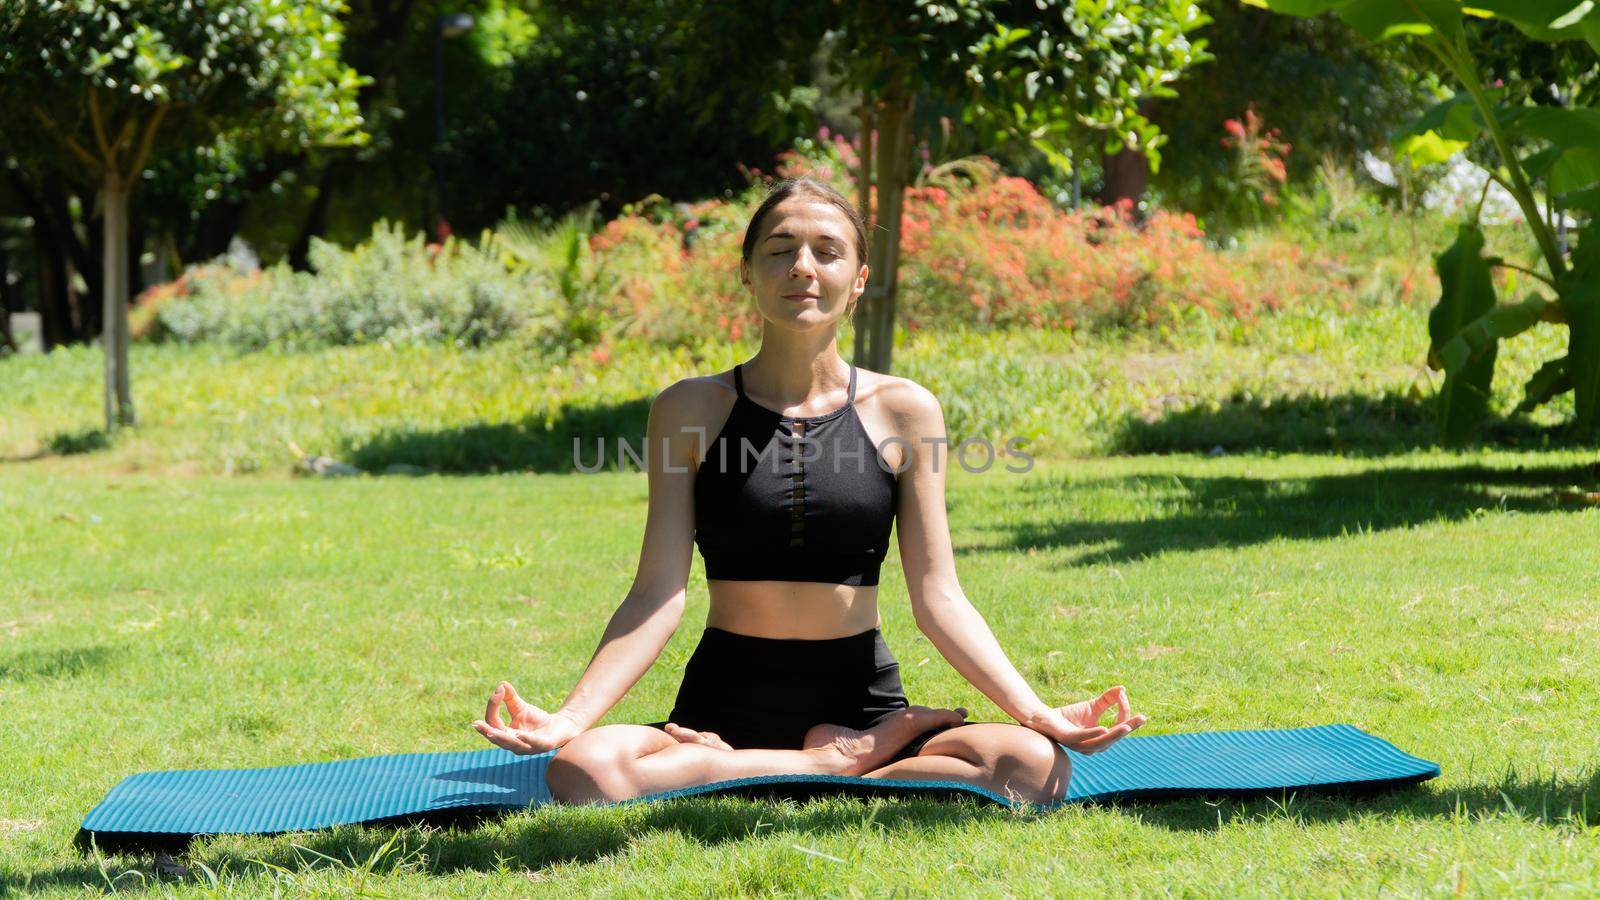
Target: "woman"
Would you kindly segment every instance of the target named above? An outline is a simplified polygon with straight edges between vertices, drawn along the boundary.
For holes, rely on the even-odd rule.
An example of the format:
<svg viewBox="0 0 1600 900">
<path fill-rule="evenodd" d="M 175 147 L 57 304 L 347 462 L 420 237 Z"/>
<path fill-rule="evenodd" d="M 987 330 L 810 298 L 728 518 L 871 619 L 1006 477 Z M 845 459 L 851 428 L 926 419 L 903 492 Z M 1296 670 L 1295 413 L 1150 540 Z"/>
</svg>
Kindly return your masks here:
<svg viewBox="0 0 1600 900">
<path fill-rule="evenodd" d="M 727 373 L 678 381 L 653 400 L 647 427 L 648 512 L 638 573 L 584 673 L 561 708 L 548 713 L 522 700 L 509 683 L 497 685 L 476 730 L 499 747 L 523 754 L 559 748 L 548 768 L 551 795 L 566 802 L 608 801 L 732 778 L 788 773 L 963 781 L 1028 802 L 1045 803 L 1065 796 L 1071 765 L 1058 743 L 1087 754 L 1103 750 L 1144 723 L 1119 685 L 1090 700 L 1058 708 L 1045 704 L 1018 674 L 957 582 L 944 500 L 945 430 L 940 404 L 927 390 L 909 380 L 856 369 L 842 361 L 836 343 L 839 320 L 852 312 L 867 283 L 866 238 L 859 214 L 838 191 L 807 178 L 778 185 L 755 212 L 744 237 L 740 276 L 765 322 L 755 357 Z M 895 661 L 878 632 L 877 575 L 897 515 L 900 553 L 915 622 L 956 670 L 1018 723 L 964 723 L 966 712 L 907 705 Z M 705 559 L 710 600 L 706 631 L 689 662 L 668 724 L 593 726 L 654 663 L 682 618 L 693 539 Z M 1096 724 L 1112 706 L 1118 711 L 1113 726 Z"/>
</svg>

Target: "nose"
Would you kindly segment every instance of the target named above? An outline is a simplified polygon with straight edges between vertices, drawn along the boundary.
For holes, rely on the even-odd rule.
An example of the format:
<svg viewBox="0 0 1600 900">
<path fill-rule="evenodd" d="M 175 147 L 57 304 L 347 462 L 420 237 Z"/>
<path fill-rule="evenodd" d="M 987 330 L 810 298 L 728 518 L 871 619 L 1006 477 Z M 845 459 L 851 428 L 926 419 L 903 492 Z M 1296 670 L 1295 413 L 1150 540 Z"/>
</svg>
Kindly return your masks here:
<svg viewBox="0 0 1600 900">
<path fill-rule="evenodd" d="M 796 253 L 795 260 L 789 274 L 793 277 L 805 277 L 814 275 L 814 256 L 807 245 L 802 244 Z"/>
</svg>

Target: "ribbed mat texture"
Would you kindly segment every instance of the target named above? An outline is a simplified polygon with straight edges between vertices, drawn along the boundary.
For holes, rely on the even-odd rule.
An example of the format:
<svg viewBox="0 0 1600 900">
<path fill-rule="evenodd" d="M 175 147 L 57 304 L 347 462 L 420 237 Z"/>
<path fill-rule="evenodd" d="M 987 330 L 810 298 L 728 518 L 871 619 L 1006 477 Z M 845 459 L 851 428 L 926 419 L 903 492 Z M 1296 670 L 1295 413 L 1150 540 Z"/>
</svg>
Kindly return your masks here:
<svg viewBox="0 0 1600 900">
<path fill-rule="evenodd" d="M 169 845 L 202 834 L 287 832 L 366 822 L 449 819 L 451 814 L 504 812 L 550 801 L 544 775 L 551 755 L 521 756 L 496 748 L 477 751 L 391 755 L 260 769 L 167 771 L 131 775 L 115 786 L 83 820 L 78 841 L 85 845 L 91 836 L 104 848 Z M 1437 764 L 1405 754 L 1391 744 L 1346 724 L 1294 729 L 1195 733 L 1126 738 L 1104 753 L 1087 756 L 1072 754 L 1073 775 L 1067 802 L 1136 798 L 1268 794 L 1290 789 L 1374 790 L 1427 780 L 1441 773 Z M 1007 798 L 957 782 L 917 782 L 792 775 L 727 781 L 640 798 L 638 802 L 714 793 L 727 793 L 799 797 L 820 794 L 973 796 L 1006 805 Z"/>
</svg>

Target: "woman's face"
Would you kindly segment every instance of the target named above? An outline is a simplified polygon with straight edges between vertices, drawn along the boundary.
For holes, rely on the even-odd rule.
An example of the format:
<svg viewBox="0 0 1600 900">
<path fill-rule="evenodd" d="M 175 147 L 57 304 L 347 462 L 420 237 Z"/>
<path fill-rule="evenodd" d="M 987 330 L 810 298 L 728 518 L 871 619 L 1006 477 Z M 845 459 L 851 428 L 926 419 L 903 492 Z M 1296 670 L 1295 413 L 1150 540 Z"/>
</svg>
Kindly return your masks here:
<svg viewBox="0 0 1600 900">
<path fill-rule="evenodd" d="M 832 204 L 809 197 L 791 197 L 771 209 L 761 223 L 761 230 L 748 261 L 741 262 L 742 279 L 752 292 L 761 315 L 771 323 L 796 330 L 809 330 L 836 322 L 865 289 L 868 271 L 854 244 L 854 228 L 844 212 Z"/>
</svg>

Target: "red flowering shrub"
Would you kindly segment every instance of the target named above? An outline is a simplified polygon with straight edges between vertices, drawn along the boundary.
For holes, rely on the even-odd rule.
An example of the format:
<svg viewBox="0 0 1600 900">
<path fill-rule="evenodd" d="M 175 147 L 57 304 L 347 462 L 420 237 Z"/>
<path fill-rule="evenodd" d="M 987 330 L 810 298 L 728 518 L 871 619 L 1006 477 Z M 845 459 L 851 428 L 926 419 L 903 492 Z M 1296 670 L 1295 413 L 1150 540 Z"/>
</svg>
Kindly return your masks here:
<svg viewBox="0 0 1600 900">
<path fill-rule="evenodd" d="M 938 178 L 908 189 L 903 214 L 899 309 L 906 328 L 959 323 L 1014 327 L 1148 327 L 1177 322 L 1191 308 L 1248 322 L 1266 311 L 1321 296 L 1349 296 L 1366 272 L 1352 274 L 1344 260 L 1312 258 L 1285 236 L 1262 235 L 1231 251 L 1213 248 L 1191 214 L 1157 210 L 1142 224 L 1134 220 L 1130 204 L 1070 211 L 1057 207 L 1025 179 L 1001 175 L 987 162 L 962 168 L 966 179 Z M 712 200 L 660 214 L 626 216 L 608 224 L 591 242 L 622 281 L 617 313 L 636 314 L 632 332 L 654 340 L 677 341 L 696 335 L 715 335 L 735 340 L 758 333 L 759 319 L 737 277 L 742 229 L 762 193 L 758 187 L 735 201 Z M 854 145 L 827 134 L 784 157 L 777 174 L 838 177 Z M 1248 138 L 1260 124 L 1248 115 L 1239 128 Z M 1392 293 L 1407 298 L 1410 285 L 1398 277 Z M 835 185 L 852 197 L 854 186 L 846 181 Z"/>
<path fill-rule="evenodd" d="M 1300 250 L 1292 245 L 1266 246 L 1243 251 L 1220 251 L 1210 247 L 1192 215 L 1157 210 L 1142 226 L 1133 220 L 1131 205 L 1065 211 L 1056 207 L 1023 178 L 1005 177 L 953 191 L 938 187 L 915 188 L 908 195 L 904 234 L 903 307 L 909 326 L 963 320 L 989 324 L 1071 328 L 1080 325 L 1154 325 L 1189 307 L 1249 320 L 1259 312 L 1323 288 L 1297 276 Z"/>
<path fill-rule="evenodd" d="M 632 317 L 629 333 L 650 340 L 677 342 L 694 335 L 720 334 L 736 341 L 756 326 L 755 314 L 739 284 L 738 271 L 743 224 L 750 211 L 741 204 L 712 200 L 644 214 L 631 214 L 613 220 L 591 238 L 591 249 L 603 259 L 609 273 L 619 281 L 611 312 L 618 318 Z"/>
<path fill-rule="evenodd" d="M 1221 219 L 1230 226 L 1260 223 L 1279 203 L 1279 193 L 1287 179 L 1286 157 L 1292 145 L 1281 140 L 1279 129 L 1264 130 L 1261 117 L 1249 106 L 1241 119 L 1228 119 L 1223 124 L 1225 134 L 1220 139 L 1222 146 L 1233 151 L 1226 201 L 1218 211 Z"/>
</svg>

